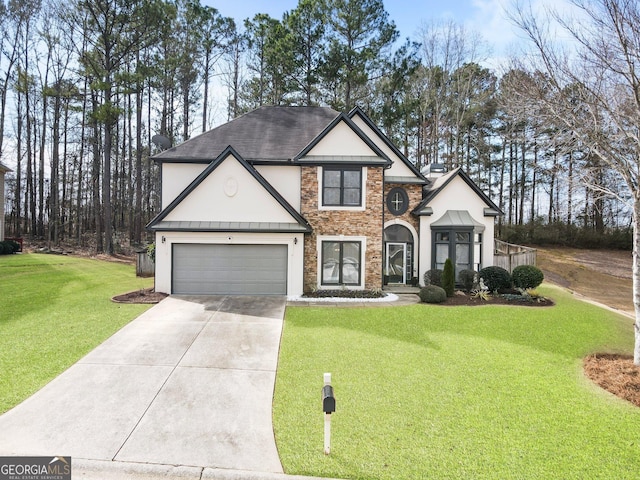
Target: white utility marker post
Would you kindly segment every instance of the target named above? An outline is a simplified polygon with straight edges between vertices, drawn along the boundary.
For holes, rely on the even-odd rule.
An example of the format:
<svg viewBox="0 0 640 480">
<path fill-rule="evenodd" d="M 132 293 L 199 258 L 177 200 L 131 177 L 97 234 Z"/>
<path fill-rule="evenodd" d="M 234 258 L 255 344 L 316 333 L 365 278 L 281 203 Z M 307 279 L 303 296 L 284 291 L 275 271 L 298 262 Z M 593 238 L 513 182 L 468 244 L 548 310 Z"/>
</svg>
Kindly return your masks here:
<svg viewBox="0 0 640 480">
<path fill-rule="evenodd" d="M 323 404 L 323 410 L 325 414 L 324 429 L 324 451 L 325 455 L 330 455 L 331 418 L 331 413 L 335 412 L 335 398 L 333 392 L 333 388 L 331 385 L 331 373 L 324 373 L 324 385 L 322 390 Z"/>
</svg>

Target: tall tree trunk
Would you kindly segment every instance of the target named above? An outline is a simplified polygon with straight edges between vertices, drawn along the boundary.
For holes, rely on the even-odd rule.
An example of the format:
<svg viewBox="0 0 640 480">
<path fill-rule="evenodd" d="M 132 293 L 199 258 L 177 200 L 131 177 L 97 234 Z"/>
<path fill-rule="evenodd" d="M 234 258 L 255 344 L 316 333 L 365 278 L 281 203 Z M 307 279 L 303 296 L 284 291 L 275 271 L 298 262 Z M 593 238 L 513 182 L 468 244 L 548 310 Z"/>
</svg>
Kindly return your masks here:
<svg viewBox="0 0 640 480">
<path fill-rule="evenodd" d="M 133 240 L 135 244 L 141 244 L 142 228 L 142 156 L 143 152 L 142 137 L 142 125 L 143 103 L 144 86 L 142 81 L 138 77 L 136 88 L 136 147 L 135 170 L 135 199 L 133 225 Z M 137 64 L 140 65 L 140 56 L 138 51 L 137 56 Z"/>
<path fill-rule="evenodd" d="M 102 195 L 104 226 L 104 252 L 110 255 L 114 254 L 113 235 L 113 217 L 111 196 L 112 192 L 111 185 L 111 160 L 113 133 L 113 123 L 110 111 L 104 126 L 104 148 L 103 157 L 104 155 L 102 174 Z M 106 83 L 104 104 L 109 108 L 113 108 L 112 101 L 112 92 L 110 80 L 108 77 Z"/>
<path fill-rule="evenodd" d="M 523 226 L 524 220 L 524 207 L 525 203 L 526 183 L 526 128 L 523 127 L 523 134 L 521 150 L 521 160 L 520 185 L 520 194 L 519 217 L 518 224 Z"/>
<path fill-rule="evenodd" d="M 210 71 L 210 52 L 205 52 L 205 58 L 203 75 L 204 81 L 203 90 L 202 123 L 202 132 L 207 131 L 208 123 L 208 99 Z"/>
<path fill-rule="evenodd" d="M 632 265 L 633 301 L 635 313 L 634 330 L 635 341 L 634 346 L 634 365 L 640 365 L 640 230 L 638 227 L 640 220 L 640 192 L 636 190 L 634 193 L 633 212 L 633 251 L 632 255 L 633 261 Z"/>
<path fill-rule="evenodd" d="M 90 122 L 93 130 L 92 149 L 93 153 L 92 176 L 91 178 L 93 202 L 95 230 L 96 236 L 96 252 L 100 253 L 104 252 L 104 242 L 102 233 L 103 215 L 104 213 L 101 207 L 100 196 L 100 180 L 101 164 L 99 144 L 100 136 L 100 130 L 95 115 L 90 115 Z M 99 106 L 96 92 L 92 92 L 93 111 L 96 112 Z"/>
<path fill-rule="evenodd" d="M 21 188 L 22 184 L 22 145 L 23 135 L 22 131 L 23 127 L 22 94 L 18 87 L 16 95 L 17 105 L 17 117 L 16 122 L 17 126 L 16 149 L 16 179 L 14 212 L 16 212 L 15 221 L 15 227 L 14 231 L 16 236 L 19 237 L 22 235 L 22 212 L 21 208 L 22 202 L 22 192 Z"/>
<path fill-rule="evenodd" d="M 537 180 L 538 158 L 538 146 L 536 141 L 534 139 L 534 166 L 532 169 L 532 174 L 531 197 L 530 220 L 532 224 L 536 216 L 536 200 Z"/>
<path fill-rule="evenodd" d="M 514 210 L 513 206 L 514 198 L 514 166 L 513 168 L 514 160 L 514 140 L 513 129 L 510 133 L 509 154 L 509 190 L 508 213 L 508 225 L 513 225 L 513 214 Z"/>
<path fill-rule="evenodd" d="M 571 226 L 573 220 L 572 216 L 573 200 L 573 155 L 570 151 L 568 159 L 568 179 L 567 186 L 568 190 L 567 195 L 567 225 Z"/>
<path fill-rule="evenodd" d="M 53 241 L 54 245 L 58 245 L 59 239 L 59 168 L 60 160 L 59 155 L 60 133 L 61 97 L 60 99 L 61 92 L 59 90 L 54 99 L 53 122 L 52 139 L 52 155 L 50 181 L 50 207 L 49 230 L 49 238 Z"/>
<path fill-rule="evenodd" d="M 48 49 L 46 64 L 45 77 L 42 91 L 43 95 L 42 102 L 43 106 L 42 111 L 42 130 L 40 142 L 39 163 L 38 186 L 38 236 L 44 237 L 44 214 L 45 210 L 44 191 L 45 163 L 45 159 L 47 132 L 48 95 L 48 79 L 51 51 Z"/>
</svg>

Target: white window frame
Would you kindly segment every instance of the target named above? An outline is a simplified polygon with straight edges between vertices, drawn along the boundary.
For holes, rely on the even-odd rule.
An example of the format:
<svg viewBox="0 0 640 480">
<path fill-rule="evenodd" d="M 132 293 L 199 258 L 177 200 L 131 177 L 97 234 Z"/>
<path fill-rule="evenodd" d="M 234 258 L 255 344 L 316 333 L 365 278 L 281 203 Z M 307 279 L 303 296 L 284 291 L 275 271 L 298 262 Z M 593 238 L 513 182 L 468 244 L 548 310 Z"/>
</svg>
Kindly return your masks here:
<svg viewBox="0 0 640 480">
<path fill-rule="evenodd" d="M 354 236 L 336 235 L 328 236 L 318 235 L 316 248 L 317 266 L 317 279 L 316 284 L 318 290 L 332 290 L 345 288 L 352 290 L 364 290 L 366 283 L 366 260 L 367 236 Z M 327 241 L 336 242 L 360 242 L 361 246 L 360 253 L 360 284 L 356 285 L 322 285 L 322 244 Z"/>
</svg>

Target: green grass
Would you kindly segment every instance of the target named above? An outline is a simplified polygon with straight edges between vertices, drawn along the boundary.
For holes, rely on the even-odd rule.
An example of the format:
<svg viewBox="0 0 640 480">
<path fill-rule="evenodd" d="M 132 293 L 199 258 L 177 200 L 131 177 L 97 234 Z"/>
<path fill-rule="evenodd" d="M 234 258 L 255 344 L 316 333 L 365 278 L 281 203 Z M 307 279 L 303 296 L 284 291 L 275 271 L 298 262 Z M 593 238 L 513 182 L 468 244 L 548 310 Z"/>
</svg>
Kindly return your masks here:
<svg viewBox="0 0 640 480">
<path fill-rule="evenodd" d="M 150 306 L 117 304 L 110 301 L 112 296 L 152 285 L 152 279 L 137 279 L 134 266 L 76 257 L 35 254 L 0 256 L 0 413 L 5 412 L 36 391 Z"/>
<path fill-rule="evenodd" d="M 574 299 L 561 289 L 544 286 L 538 290 L 558 302 L 554 308 L 537 308 L 502 306 L 446 307 L 423 304 L 392 308 L 287 308 L 274 400 L 274 427 L 281 460 L 287 473 L 355 479 L 464 478 L 554 478 L 573 479 L 596 478 L 635 478 L 640 467 L 640 409 L 593 386 L 582 374 L 581 361 L 586 354 L 598 351 L 631 352 L 633 344 L 632 320 Z M 332 455 L 323 455 L 322 373 L 332 372 L 338 411 L 332 415 Z"/>
</svg>

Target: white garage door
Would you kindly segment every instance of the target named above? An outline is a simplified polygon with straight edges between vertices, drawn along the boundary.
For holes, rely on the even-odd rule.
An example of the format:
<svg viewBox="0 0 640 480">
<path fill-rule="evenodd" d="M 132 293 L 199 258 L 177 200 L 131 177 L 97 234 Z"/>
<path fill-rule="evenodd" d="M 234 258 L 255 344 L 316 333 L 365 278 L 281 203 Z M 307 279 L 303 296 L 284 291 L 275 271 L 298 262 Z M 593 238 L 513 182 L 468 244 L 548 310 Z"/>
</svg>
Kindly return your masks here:
<svg viewBox="0 0 640 480">
<path fill-rule="evenodd" d="M 172 258 L 172 294 L 255 295 L 287 295 L 287 245 L 224 245 L 202 244 L 174 244 Z"/>
</svg>

